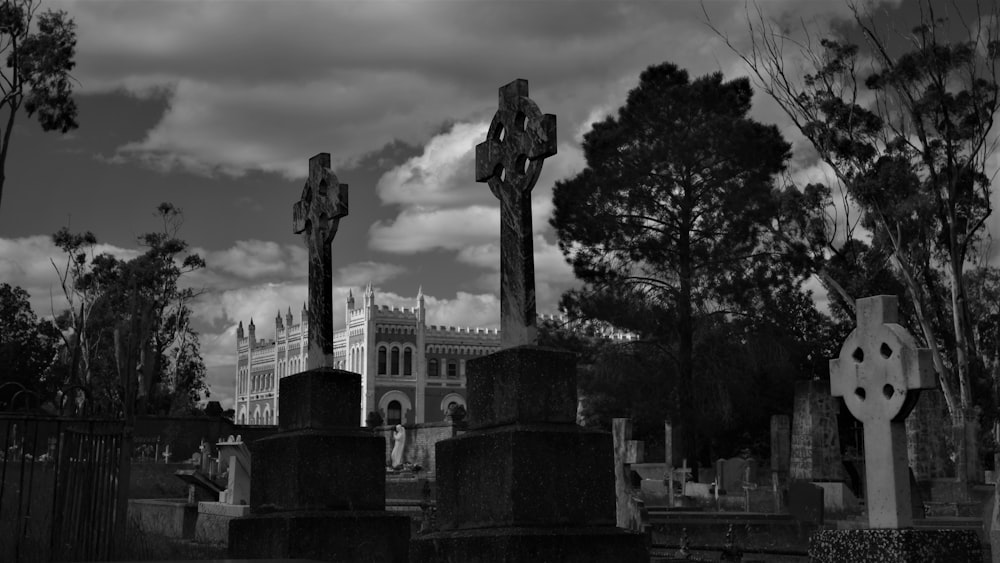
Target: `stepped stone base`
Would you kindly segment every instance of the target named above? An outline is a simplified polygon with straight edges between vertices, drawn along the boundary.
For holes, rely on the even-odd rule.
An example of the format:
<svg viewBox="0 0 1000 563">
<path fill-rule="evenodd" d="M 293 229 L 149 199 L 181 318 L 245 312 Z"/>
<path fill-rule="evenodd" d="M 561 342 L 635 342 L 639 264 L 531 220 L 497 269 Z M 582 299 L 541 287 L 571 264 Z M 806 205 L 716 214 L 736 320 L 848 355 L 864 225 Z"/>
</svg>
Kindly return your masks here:
<svg viewBox="0 0 1000 563">
<path fill-rule="evenodd" d="M 438 506 L 437 525 L 442 530 L 495 527 L 540 526 L 615 526 L 615 498 L 608 492 L 614 490 L 612 439 L 608 433 L 586 431 L 574 425 L 537 424 L 511 425 L 486 431 L 475 431 L 453 439 L 441 441 L 436 445 Z"/>
<path fill-rule="evenodd" d="M 960 563 L 980 563 L 983 559 L 982 548 L 978 534 L 972 530 L 874 529 L 855 530 L 822 530 L 811 535 L 808 553 L 811 561 L 818 563 L 835 563 L 849 561 L 856 563 L 935 563 L 939 562 Z"/>
<path fill-rule="evenodd" d="M 322 512 L 297 511 L 254 515 L 230 521 L 228 553 L 233 558 L 297 558 L 329 561 L 395 563 L 406 563 L 411 523 L 407 516 L 380 511 Z"/>
<path fill-rule="evenodd" d="M 251 482 L 251 497 L 254 512 L 267 512 L 279 510 L 382 510 L 385 505 L 385 474 L 384 465 L 385 439 L 362 431 L 345 429 L 341 430 L 302 430 L 283 432 L 256 441 L 250 446 L 253 457 L 253 478 Z"/>
<path fill-rule="evenodd" d="M 649 557 L 642 535 L 611 527 L 575 528 L 519 528 L 515 527 L 437 532 L 420 536 L 410 542 L 410 563 L 507 563 L 520 562 L 577 563 L 587 561 L 610 561 L 628 563 L 648 563 Z"/>
</svg>

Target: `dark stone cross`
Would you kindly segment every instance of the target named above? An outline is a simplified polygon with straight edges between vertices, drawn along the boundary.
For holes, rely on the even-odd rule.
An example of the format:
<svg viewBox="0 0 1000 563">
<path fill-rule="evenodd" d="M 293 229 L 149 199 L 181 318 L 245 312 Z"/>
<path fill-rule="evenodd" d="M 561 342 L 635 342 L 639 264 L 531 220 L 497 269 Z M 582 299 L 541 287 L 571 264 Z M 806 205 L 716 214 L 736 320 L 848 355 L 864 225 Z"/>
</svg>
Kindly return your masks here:
<svg viewBox="0 0 1000 563">
<path fill-rule="evenodd" d="M 308 297 L 308 352 L 307 369 L 322 367 L 333 367 L 332 267 L 332 255 L 331 244 L 338 228 L 340 219 L 348 214 L 348 184 L 341 184 L 331 169 L 330 153 L 321 153 L 309 159 L 309 176 L 302 193 L 301 200 L 293 205 L 293 233 L 304 235 L 309 258 Z"/>
<path fill-rule="evenodd" d="M 537 181 L 545 158 L 556 154 L 556 117 L 551 114 L 542 115 L 537 105 L 528 96 L 528 80 L 517 79 L 499 89 L 499 108 L 493 118 L 485 141 L 476 147 L 476 182 L 486 182 L 501 204 L 501 344 L 504 348 L 535 343 L 537 339 L 531 208 L 531 191 Z"/>
</svg>

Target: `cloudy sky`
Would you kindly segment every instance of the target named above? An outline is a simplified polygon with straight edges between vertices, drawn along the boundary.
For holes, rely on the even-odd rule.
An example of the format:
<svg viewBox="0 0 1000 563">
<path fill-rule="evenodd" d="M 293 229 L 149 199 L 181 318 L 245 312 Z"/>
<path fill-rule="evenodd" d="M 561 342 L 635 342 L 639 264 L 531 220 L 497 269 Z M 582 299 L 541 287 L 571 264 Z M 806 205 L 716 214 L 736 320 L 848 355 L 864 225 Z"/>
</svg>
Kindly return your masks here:
<svg viewBox="0 0 1000 563">
<path fill-rule="evenodd" d="M 329 151 L 339 180 L 350 185 L 350 215 L 342 220 L 334 246 L 337 318 L 341 318 L 344 294 L 372 281 L 383 304 L 412 306 L 420 285 L 427 296 L 430 324 L 498 327 L 499 210 L 487 186 L 474 182 L 474 150 L 497 106 L 497 88 L 515 78 L 525 78 L 541 111 L 558 115 L 558 154 L 547 160 L 533 198 L 539 312 L 555 312 L 560 293 L 575 283 L 549 228 L 552 183 L 583 169 L 579 141 L 591 123 L 618 109 L 645 67 L 669 60 L 697 75 L 721 70 L 728 78 L 746 74 L 744 67 L 705 23 L 705 14 L 739 46 L 748 45 L 744 1 L 616 1 L 612 0 L 206 1 L 45 1 L 43 6 L 67 10 L 78 26 L 77 89 L 80 128 L 65 136 L 42 132 L 36 123 L 22 118 L 15 128 L 0 216 L 0 279 L 26 288 L 41 316 L 61 307 L 49 236 L 63 226 L 94 232 L 106 250 L 125 256 L 138 252 L 136 236 L 156 228 L 152 210 L 165 200 L 184 210 L 183 237 L 207 260 L 208 268 L 188 280 L 207 291 L 196 310 L 213 398 L 231 404 L 236 322 L 255 318 L 259 337 L 273 337 L 273 316 L 290 306 L 297 320 L 306 293 L 305 246 L 291 230 L 291 207 L 300 195 L 310 155 Z M 780 23 L 835 23 L 849 12 L 838 0 L 763 0 L 760 8 Z M 800 149 L 799 139 L 772 103 L 760 96 L 753 111 L 759 120 L 779 124 Z M 912 12 L 912 6 L 883 5 L 889 17 Z M 815 173 L 805 157 L 793 172 L 803 178 Z"/>
</svg>

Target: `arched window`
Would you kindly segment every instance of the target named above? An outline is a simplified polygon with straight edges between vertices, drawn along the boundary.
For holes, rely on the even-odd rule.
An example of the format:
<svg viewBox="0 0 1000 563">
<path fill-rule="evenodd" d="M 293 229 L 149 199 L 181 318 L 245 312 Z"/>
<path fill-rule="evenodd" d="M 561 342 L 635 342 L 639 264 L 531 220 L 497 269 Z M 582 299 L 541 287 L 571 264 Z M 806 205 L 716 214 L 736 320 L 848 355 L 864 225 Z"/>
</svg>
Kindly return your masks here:
<svg viewBox="0 0 1000 563">
<path fill-rule="evenodd" d="M 380 346 L 378 349 L 378 375 L 386 375 L 386 350 L 385 346 Z"/>
<path fill-rule="evenodd" d="M 400 402 L 396 400 L 390 401 L 387 406 L 387 425 L 393 426 L 401 423 L 401 414 L 402 408 Z"/>
<path fill-rule="evenodd" d="M 400 369 L 399 360 L 399 348 L 394 346 L 391 351 L 391 375 L 400 375 L 399 367 Z"/>
<path fill-rule="evenodd" d="M 408 376 L 412 375 L 412 348 L 404 348 L 403 371 L 403 375 Z"/>
<path fill-rule="evenodd" d="M 458 378 L 458 368 L 456 360 L 449 360 L 447 366 L 447 377 L 452 378 Z"/>
<path fill-rule="evenodd" d="M 428 377 L 439 377 L 440 374 L 439 369 L 439 362 L 437 358 L 432 358 L 428 360 Z"/>
</svg>

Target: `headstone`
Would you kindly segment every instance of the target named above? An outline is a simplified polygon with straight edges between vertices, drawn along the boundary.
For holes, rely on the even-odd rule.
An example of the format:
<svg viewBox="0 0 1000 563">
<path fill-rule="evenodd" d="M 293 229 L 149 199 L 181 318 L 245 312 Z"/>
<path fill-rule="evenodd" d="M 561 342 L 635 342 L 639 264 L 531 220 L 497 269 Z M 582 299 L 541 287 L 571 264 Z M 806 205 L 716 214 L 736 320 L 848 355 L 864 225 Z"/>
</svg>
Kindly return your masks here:
<svg viewBox="0 0 1000 563">
<path fill-rule="evenodd" d="M 665 463 L 668 468 L 674 468 L 674 449 L 673 430 L 671 422 L 665 420 L 664 425 L 664 441 Z"/>
<path fill-rule="evenodd" d="M 332 367 L 332 253 L 329 247 L 341 218 L 347 214 L 347 189 L 330 170 L 330 154 L 322 153 L 309 160 L 309 177 L 293 213 L 294 232 L 304 234 L 309 254 L 309 370 L 279 379 L 279 432 L 252 443 L 251 515 L 229 522 L 229 557 L 262 558 L 295 558 L 334 561 L 380 561 L 398 563 L 406 562 L 410 529 L 408 517 L 385 512 L 385 440 L 359 427 L 358 413 L 362 403 L 361 375 Z"/>
<path fill-rule="evenodd" d="M 789 475 L 790 479 L 817 481 L 844 480 L 846 476 L 842 463 L 838 426 L 838 401 L 830 395 L 829 384 L 820 380 L 796 381 L 794 391 L 791 446 Z"/>
<path fill-rule="evenodd" d="M 791 434 L 791 421 L 789 415 L 772 415 L 770 425 L 771 465 L 771 471 L 778 473 L 779 477 L 786 476 L 789 470 L 790 462 Z"/>
<path fill-rule="evenodd" d="M 919 400 L 905 422 L 907 445 L 908 462 L 918 483 L 956 476 L 947 469 L 950 462 L 946 435 L 951 423 L 942 392 L 938 388 L 921 391 Z"/>
<path fill-rule="evenodd" d="M 729 494 L 742 493 L 742 487 L 749 468 L 752 481 L 756 479 L 756 462 L 751 459 L 740 457 L 734 457 L 723 461 L 722 466 L 722 472 L 721 487 Z"/>
<path fill-rule="evenodd" d="M 636 501 L 635 492 L 631 483 L 631 473 L 630 464 L 635 462 L 629 460 L 629 444 L 636 441 L 631 440 L 632 432 L 632 420 L 625 418 L 613 418 L 612 423 L 612 433 L 614 449 L 616 508 L 616 521 L 619 528 L 637 531 L 641 531 L 643 526 L 640 508 Z"/>
<path fill-rule="evenodd" d="M 1000 563 L 1000 494 L 997 494 L 998 487 L 994 486 L 994 493 L 990 500 L 992 505 L 992 511 L 989 515 L 989 520 L 985 522 L 987 534 L 991 547 L 992 563 Z"/>
<path fill-rule="evenodd" d="M 411 563 L 478 561 L 649 561 L 643 536 L 616 527 L 614 446 L 610 434 L 586 430 L 576 425 L 577 395 L 575 359 L 571 353 L 535 346 L 536 340 L 530 193 L 540 172 L 543 158 L 556 153 L 555 116 L 543 115 L 528 95 L 528 81 L 518 79 L 500 88 L 499 105 L 484 142 L 477 147 L 476 180 L 488 182 L 501 207 L 501 309 L 502 351 L 467 361 L 469 424 L 467 434 L 436 443 L 438 500 L 437 531 L 419 536 L 411 542 Z"/>
<path fill-rule="evenodd" d="M 933 387 L 937 384 L 930 350 L 917 348 L 912 335 L 898 324 L 898 302 L 895 296 L 878 296 L 856 300 L 857 326 L 844 342 L 838 358 L 830 361 L 831 394 L 843 398 L 849 410 L 864 426 L 866 469 L 866 502 L 870 529 L 854 530 L 822 530 L 811 536 L 809 554 L 817 562 L 853 560 L 897 562 L 928 561 L 978 562 L 982 560 L 980 540 L 974 530 L 913 529 L 907 458 L 905 419 L 915 404 L 920 390 Z"/>
</svg>

